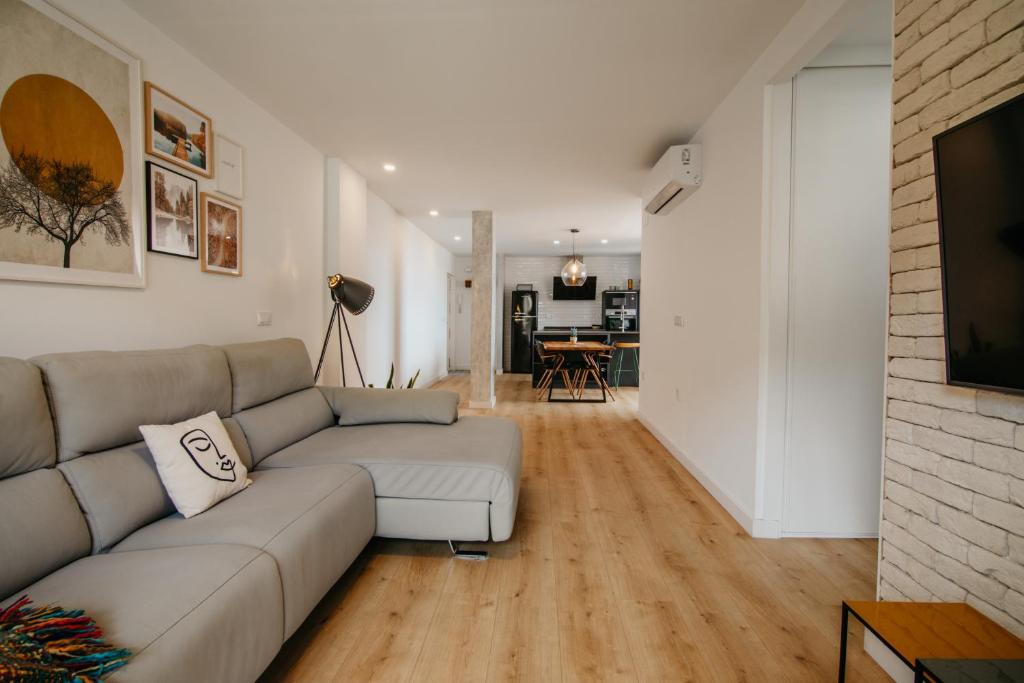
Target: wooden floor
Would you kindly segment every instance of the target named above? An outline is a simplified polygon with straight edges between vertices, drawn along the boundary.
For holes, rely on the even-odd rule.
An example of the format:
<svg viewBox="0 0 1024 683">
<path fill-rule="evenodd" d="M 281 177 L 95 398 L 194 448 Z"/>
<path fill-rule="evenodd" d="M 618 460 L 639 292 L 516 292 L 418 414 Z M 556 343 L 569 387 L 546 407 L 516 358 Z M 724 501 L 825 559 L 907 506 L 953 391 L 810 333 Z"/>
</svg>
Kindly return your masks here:
<svg viewBox="0 0 1024 683">
<path fill-rule="evenodd" d="M 525 434 L 524 467 L 515 533 L 508 542 L 490 545 L 491 559 L 485 563 L 451 559 L 446 544 L 375 540 L 286 645 L 262 681 L 832 681 L 837 671 L 840 600 L 874 597 L 876 542 L 863 540 L 752 540 L 636 419 L 637 390 L 621 390 L 616 404 L 535 404 L 526 375 L 499 376 L 497 413 L 518 420 Z M 851 629 L 849 682 L 889 680 L 863 652 L 860 628 Z M 437 386 L 467 393 L 469 377 L 459 374 Z"/>
</svg>

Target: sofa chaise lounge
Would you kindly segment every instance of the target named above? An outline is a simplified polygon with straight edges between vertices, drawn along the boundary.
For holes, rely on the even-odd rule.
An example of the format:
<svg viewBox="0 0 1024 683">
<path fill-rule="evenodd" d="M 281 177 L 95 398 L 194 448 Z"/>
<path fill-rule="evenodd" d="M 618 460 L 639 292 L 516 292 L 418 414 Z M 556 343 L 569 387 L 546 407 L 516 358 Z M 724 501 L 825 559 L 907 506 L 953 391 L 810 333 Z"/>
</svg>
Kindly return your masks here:
<svg viewBox="0 0 1024 683">
<path fill-rule="evenodd" d="M 373 536 L 458 541 L 506 541 L 512 532 L 519 488 L 522 436 L 515 422 L 497 417 L 457 417 L 458 396 L 451 392 L 314 387 L 309 356 L 300 340 L 284 339 L 219 347 L 198 346 L 162 351 L 69 353 L 0 361 L 0 606 L 25 593 L 36 603 L 85 610 L 100 623 L 112 643 L 132 650 L 133 658 L 111 681 L 253 681 Z M 220 415 L 241 458 L 249 469 L 253 485 L 189 520 L 175 513 L 137 426 L 178 422 L 213 410 Z"/>
</svg>

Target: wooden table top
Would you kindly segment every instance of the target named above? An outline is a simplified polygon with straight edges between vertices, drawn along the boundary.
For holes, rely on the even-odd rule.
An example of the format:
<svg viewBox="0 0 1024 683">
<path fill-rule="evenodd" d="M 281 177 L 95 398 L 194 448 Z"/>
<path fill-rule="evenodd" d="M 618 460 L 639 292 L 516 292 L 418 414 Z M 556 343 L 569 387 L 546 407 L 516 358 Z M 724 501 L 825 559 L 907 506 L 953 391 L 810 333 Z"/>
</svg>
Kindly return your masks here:
<svg viewBox="0 0 1024 683">
<path fill-rule="evenodd" d="M 850 609 L 896 652 L 912 665 L 918 659 L 930 658 L 969 659 L 1024 659 L 1024 642 L 965 603 L 925 603 L 886 601 L 846 601 Z"/>
<path fill-rule="evenodd" d="M 544 341 L 544 346 L 545 350 L 555 352 L 569 352 L 573 351 L 586 352 L 594 352 L 611 351 L 613 347 L 601 342 L 589 341 L 578 341 L 574 343 L 569 341 Z"/>
</svg>

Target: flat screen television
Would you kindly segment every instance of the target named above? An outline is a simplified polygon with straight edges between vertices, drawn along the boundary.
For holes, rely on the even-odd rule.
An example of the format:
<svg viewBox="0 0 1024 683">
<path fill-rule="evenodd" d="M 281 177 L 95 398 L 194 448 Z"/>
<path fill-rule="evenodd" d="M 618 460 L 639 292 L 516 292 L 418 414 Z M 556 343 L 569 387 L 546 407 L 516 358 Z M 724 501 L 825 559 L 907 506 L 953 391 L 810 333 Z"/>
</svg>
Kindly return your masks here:
<svg viewBox="0 0 1024 683">
<path fill-rule="evenodd" d="M 1020 96 L 936 136 L 933 141 L 942 268 L 947 380 L 950 384 L 1024 393 L 1024 96 Z"/>
<path fill-rule="evenodd" d="M 553 277 L 553 300 L 595 300 L 597 288 L 596 281 L 598 279 L 594 276 L 589 276 L 581 286 L 575 287 L 566 286 L 562 281 L 560 276 Z"/>
</svg>

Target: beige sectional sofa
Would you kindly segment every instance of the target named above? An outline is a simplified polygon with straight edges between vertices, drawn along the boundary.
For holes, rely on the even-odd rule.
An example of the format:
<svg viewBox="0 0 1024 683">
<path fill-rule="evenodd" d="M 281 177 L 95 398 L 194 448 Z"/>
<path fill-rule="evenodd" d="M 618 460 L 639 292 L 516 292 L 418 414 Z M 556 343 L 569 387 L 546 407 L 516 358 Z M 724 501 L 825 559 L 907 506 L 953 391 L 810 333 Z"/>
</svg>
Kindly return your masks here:
<svg viewBox="0 0 1024 683">
<path fill-rule="evenodd" d="M 56 354 L 23 360 L 0 358 L 0 558 L 0 606 L 25 593 L 37 603 L 57 603 L 69 609 L 84 609 L 100 623 L 111 642 L 134 651 L 132 661 L 111 680 L 166 681 L 253 681 L 373 536 L 462 541 L 505 541 L 512 532 L 518 496 L 522 438 L 516 423 L 497 417 L 457 417 L 457 394 L 437 391 L 392 391 L 314 387 L 309 357 L 302 342 L 288 339 L 220 347 L 199 346 L 161 351 Z M 174 511 L 137 426 L 177 422 L 214 410 L 221 416 L 254 484 L 196 517 L 184 519 Z"/>
</svg>

